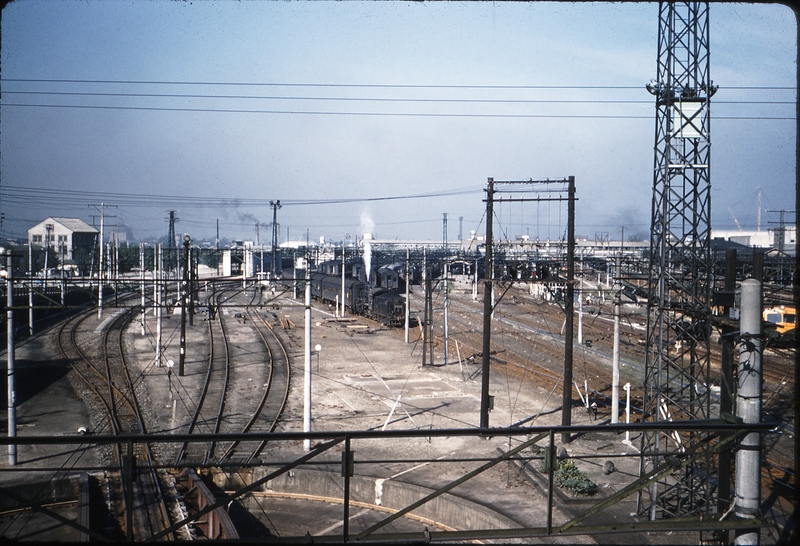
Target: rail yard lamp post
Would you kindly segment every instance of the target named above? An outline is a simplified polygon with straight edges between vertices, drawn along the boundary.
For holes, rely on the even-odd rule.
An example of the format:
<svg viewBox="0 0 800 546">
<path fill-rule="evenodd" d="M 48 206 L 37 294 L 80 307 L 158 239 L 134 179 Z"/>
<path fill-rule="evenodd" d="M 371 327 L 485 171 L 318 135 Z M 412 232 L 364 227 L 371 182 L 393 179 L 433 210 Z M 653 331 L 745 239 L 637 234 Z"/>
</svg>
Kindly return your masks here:
<svg viewBox="0 0 800 546">
<path fill-rule="evenodd" d="M 13 253 L 11 248 L 7 249 L 0 247 L 0 255 L 6 254 L 7 260 L 6 275 L 7 297 L 7 375 L 8 397 L 8 435 L 10 439 L 16 436 L 16 417 L 15 368 L 15 330 L 13 304 L 13 282 L 12 278 L 13 266 Z M 16 465 L 16 444 L 9 444 L 9 465 L 13 466 Z"/>
</svg>

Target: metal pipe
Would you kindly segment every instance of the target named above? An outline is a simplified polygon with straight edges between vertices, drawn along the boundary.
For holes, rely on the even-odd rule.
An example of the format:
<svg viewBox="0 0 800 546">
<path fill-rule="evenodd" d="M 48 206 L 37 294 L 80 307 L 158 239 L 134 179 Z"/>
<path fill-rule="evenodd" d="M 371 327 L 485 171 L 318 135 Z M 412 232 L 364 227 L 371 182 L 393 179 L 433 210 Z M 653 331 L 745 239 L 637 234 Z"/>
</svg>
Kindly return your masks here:
<svg viewBox="0 0 800 546">
<path fill-rule="evenodd" d="M 762 302 L 761 283 L 754 279 L 747 279 L 741 283 L 741 302 L 737 414 L 745 424 L 758 424 L 761 419 L 761 399 L 762 379 L 761 368 L 762 346 L 761 335 L 762 321 L 761 316 Z M 745 436 L 741 442 L 736 459 L 735 515 L 742 518 L 754 518 L 758 516 L 760 504 L 761 438 L 759 432 L 751 432 Z M 736 531 L 735 544 L 759 544 L 759 530 L 756 528 Z"/>
</svg>

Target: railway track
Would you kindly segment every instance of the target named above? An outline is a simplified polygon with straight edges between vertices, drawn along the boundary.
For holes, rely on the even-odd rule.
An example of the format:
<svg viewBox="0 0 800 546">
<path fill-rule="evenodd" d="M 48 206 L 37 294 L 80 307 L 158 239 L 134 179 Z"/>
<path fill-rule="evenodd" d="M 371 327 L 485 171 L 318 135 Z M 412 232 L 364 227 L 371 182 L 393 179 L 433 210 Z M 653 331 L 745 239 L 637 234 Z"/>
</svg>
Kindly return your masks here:
<svg viewBox="0 0 800 546">
<path fill-rule="evenodd" d="M 492 371 L 502 369 L 560 395 L 562 391 L 563 350 L 564 344 L 562 329 L 564 318 L 562 309 L 557 305 L 538 302 L 524 294 L 516 294 L 514 298 L 496 305 L 492 336 Z M 611 404 L 611 356 L 613 323 L 610 312 L 601 306 L 594 306 L 594 313 L 584 311 L 583 338 L 592 341 L 592 347 L 578 345 L 576 339 L 573 364 L 574 381 L 582 388 L 584 377 L 588 380 L 590 393 L 601 408 Z M 762 411 L 780 423 L 791 423 L 795 417 L 794 384 L 794 353 L 792 349 L 766 347 L 763 362 L 764 394 Z M 793 467 L 793 452 L 778 440 L 783 431 L 776 431 L 774 437 L 765 438 L 765 452 L 762 470 L 765 490 L 764 497 L 789 506 L 791 496 L 795 494 L 796 476 L 789 469 Z M 473 301 L 470 296 L 455 293 L 450 298 L 449 337 L 458 341 L 464 353 L 479 357 L 482 351 L 482 300 Z M 644 338 L 646 317 L 634 314 L 621 319 L 621 343 L 622 383 L 641 384 L 645 354 Z M 711 343 L 711 381 L 720 384 L 721 344 Z M 436 328 L 440 329 L 443 322 L 441 295 L 434 303 Z M 641 394 L 633 390 L 631 403 L 635 407 L 642 407 Z M 422 298 L 419 294 L 412 296 L 412 306 L 422 308 Z M 444 336 L 437 331 L 436 339 L 440 355 Z M 577 337 L 577 315 L 574 329 Z"/>
<path fill-rule="evenodd" d="M 202 389 L 197 399 L 194 412 L 186 428 L 186 433 L 266 433 L 274 430 L 286 403 L 289 385 L 289 367 L 287 353 L 280 340 L 270 326 L 251 307 L 252 299 L 246 302 L 247 296 L 241 289 L 230 287 L 217 293 L 210 304 L 220 309 L 215 320 L 208 320 L 208 335 L 211 343 L 206 374 Z M 234 464 L 248 464 L 258 457 L 266 443 L 263 439 L 219 445 L 215 441 L 204 445 L 194 442 L 186 442 L 181 446 L 175 459 L 175 465 L 188 464 L 204 465 L 225 463 Z"/>
<path fill-rule="evenodd" d="M 117 434 L 147 434 L 146 428 L 136 394 L 135 382 L 131 376 L 124 355 L 124 326 L 131 318 L 131 311 L 121 311 L 100 323 L 94 317 L 94 310 L 89 310 L 62 323 L 57 335 L 59 350 L 80 379 L 87 403 L 95 409 L 95 415 L 101 415 L 94 432 Z M 160 477 L 155 468 L 155 459 L 149 444 L 139 444 L 131 453 L 131 447 L 120 444 L 114 444 L 109 455 L 112 461 L 121 470 L 107 476 L 107 485 L 120 508 L 115 513 L 125 534 L 134 540 L 143 540 L 168 527 L 170 523 L 169 510 Z M 139 467 L 143 471 L 132 473 L 134 467 Z M 103 338 L 101 343 L 97 343 L 99 337 Z"/>
</svg>

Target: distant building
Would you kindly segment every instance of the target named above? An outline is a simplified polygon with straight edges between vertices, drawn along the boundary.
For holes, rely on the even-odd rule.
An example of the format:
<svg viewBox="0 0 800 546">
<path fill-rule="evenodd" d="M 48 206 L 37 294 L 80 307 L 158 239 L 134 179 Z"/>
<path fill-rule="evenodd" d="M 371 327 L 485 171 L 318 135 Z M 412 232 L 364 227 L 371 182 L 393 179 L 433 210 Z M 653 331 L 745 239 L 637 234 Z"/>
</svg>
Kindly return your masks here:
<svg viewBox="0 0 800 546">
<path fill-rule="evenodd" d="M 29 244 L 53 248 L 65 262 L 71 262 L 78 251 L 82 250 L 91 252 L 97 242 L 98 230 L 79 219 L 73 218 L 62 218 L 50 217 L 27 230 Z"/>
<path fill-rule="evenodd" d="M 712 230 L 712 237 L 715 239 L 723 239 L 729 241 L 736 242 L 748 247 L 773 248 L 785 253 L 794 254 L 796 247 L 796 225 L 786 225 L 784 226 L 763 231 L 729 230 Z"/>
</svg>

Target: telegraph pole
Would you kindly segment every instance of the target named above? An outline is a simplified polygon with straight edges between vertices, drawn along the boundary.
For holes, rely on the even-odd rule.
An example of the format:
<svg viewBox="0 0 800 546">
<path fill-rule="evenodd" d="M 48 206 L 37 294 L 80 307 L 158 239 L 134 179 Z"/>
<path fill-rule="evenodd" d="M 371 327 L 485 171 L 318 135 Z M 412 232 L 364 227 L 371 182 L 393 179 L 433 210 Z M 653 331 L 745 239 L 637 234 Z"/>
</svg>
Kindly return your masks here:
<svg viewBox="0 0 800 546">
<path fill-rule="evenodd" d="M 279 270 L 277 262 L 278 262 L 278 232 L 279 226 L 277 222 L 277 210 L 281 208 L 280 200 L 274 201 L 270 200 L 270 205 L 273 209 L 272 236 L 272 265 L 271 269 L 274 278 Z"/>
</svg>

